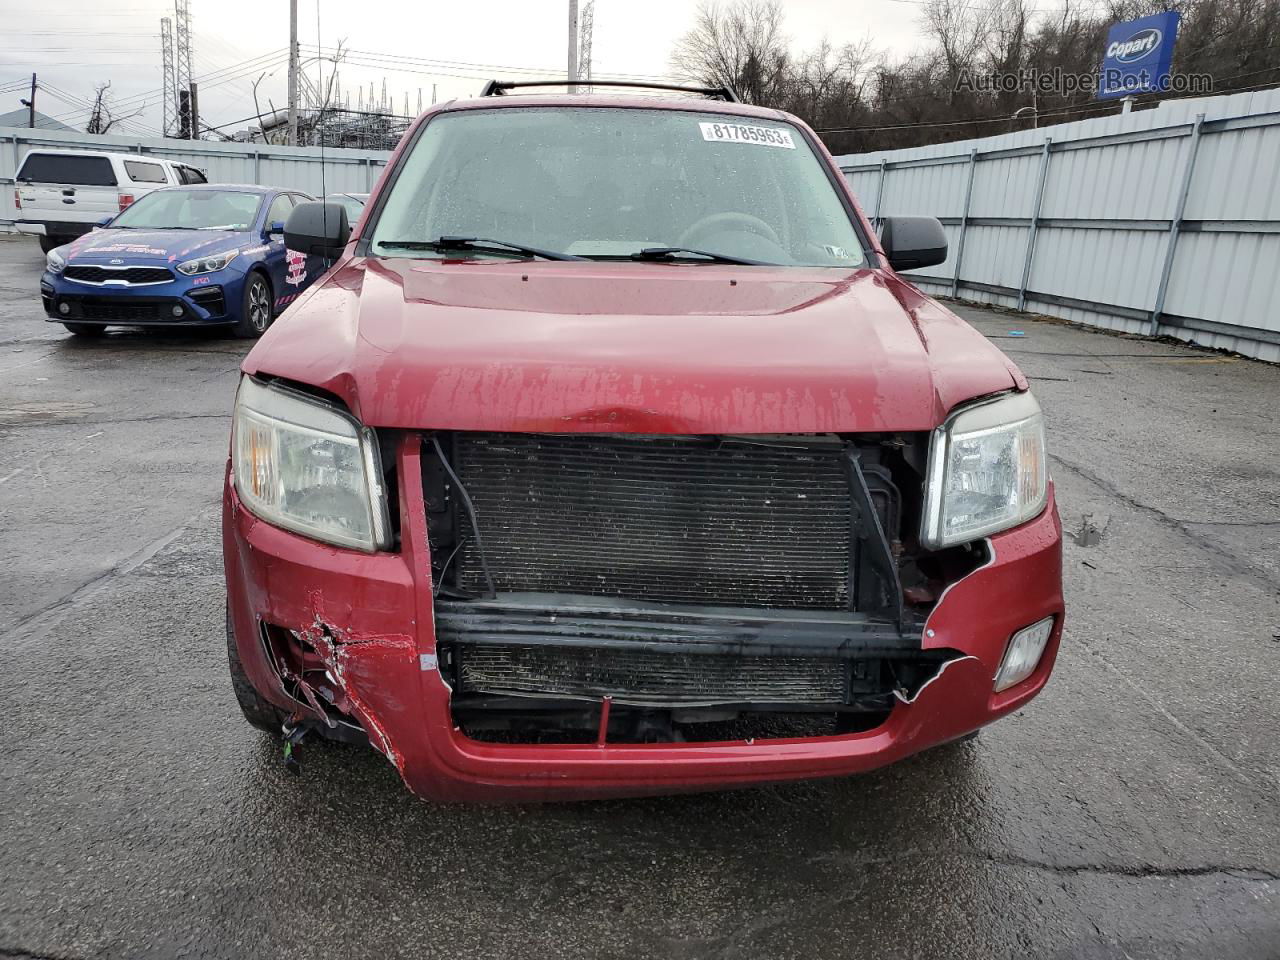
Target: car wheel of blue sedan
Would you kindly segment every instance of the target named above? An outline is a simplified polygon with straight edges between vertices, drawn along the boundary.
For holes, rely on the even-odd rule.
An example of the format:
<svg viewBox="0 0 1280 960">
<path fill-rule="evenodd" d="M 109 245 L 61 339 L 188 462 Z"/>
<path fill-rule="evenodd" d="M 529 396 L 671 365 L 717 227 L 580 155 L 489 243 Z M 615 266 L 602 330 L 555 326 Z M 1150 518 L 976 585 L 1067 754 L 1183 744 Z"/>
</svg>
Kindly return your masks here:
<svg viewBox="0 0 1280 960">
<path fill-rule="evenodd" d="M 248 276 L 245 283 L 243 310 L 233 329 L 236 336 L 242 338 L 257 338 L 268 328 L 272 318 L 272 296 L 267 280 L 256 272 Z"/>
</svg>

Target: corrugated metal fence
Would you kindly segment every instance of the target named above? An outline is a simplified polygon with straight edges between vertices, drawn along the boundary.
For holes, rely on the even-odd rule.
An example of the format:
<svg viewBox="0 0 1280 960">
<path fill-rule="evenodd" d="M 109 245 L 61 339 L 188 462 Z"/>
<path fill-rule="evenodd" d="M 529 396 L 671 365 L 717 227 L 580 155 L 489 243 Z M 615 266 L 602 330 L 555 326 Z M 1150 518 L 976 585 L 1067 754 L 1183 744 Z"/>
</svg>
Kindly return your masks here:
<svg viewBox="0 0 1280 960">
<path fill-rule="evenodd" d="M 868 216 L 931 215 L 941 219 L 950 238 L 947 263 L 908 274 L 926 291 L 1022 308 L 1128 332 L 1165 334 L 1280 362 L 1280 88 L 1246 94 L 1166 102 L 1154 109 L 956 143 L 837 158 Z"/>
<path fill-rule="evenodd" d="M 325 148 L 322 157 L 318 147 L 282 147 L 259 144 L 167 139 L 140 140 L 123 136 L 97 136 L 72 132 L 0 127 L 0 184 L 5 185 L 0 198 L 0 229 L 8 229 L 15 216 L 12 182 L 23 157 L 33 149 L 48 148 L 101 151 L 150 155 L 187 163 L 205 171 L 210 182 L 258 184 L 297 189 L 317 197 L 326 192 L 368 192 L 390 156 L 390 152 Z"/>
</svg>

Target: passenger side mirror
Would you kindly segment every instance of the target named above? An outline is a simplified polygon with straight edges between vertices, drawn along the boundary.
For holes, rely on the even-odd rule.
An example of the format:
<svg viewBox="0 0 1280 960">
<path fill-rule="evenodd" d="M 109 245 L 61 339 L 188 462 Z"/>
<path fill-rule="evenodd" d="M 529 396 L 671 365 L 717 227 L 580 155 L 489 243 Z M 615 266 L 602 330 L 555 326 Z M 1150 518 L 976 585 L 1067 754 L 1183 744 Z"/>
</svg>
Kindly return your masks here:
<svg viewBox="0 0 1280 960">
<path fill-rule="evenodd" d="M 284 227 L 285 244 L 288 249 L 332 259 L 339 258 L 350 236 L 350 227 L 345 208 L 340 204 L 317 201 L 303 201 L 292 210 Z"/>
<path fill-rule="evenodd" d="M 884 218 L 880 234 L 881 242 L 892 268 L 899 271 L 931 266 L 943 263 L 947 257 L 948 241 L 942 225 L 937 218 L 920 216 L 897 216 Z"/>
<path fill-rule="evenodd" d="M 267 236 L 279 235 L 284 233 L 285 227 L 285 221 L 273 221 L 268 225 Z"/>
</svg>

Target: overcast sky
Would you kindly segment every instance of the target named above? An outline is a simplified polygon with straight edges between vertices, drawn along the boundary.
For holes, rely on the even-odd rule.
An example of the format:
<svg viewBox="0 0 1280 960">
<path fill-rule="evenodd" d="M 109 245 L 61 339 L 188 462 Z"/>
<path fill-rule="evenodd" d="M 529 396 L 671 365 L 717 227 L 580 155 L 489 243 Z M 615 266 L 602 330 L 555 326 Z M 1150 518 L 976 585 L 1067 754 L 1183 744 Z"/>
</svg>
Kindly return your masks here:
<svg viewBox="0 0 1280 960">
<path fill-rule="evenodd" d="M 397 110 L 403 110 L 406 92 L 415 113 L 420 89 L 429 104 L 433 82 L 439 99 L 475 95 L 486 78 L 528 76 L 502 67 L 563 72 L 566 59 L 567 0 L 492 0 L 447 4 L 423 0 L 299 0 L 299 37 L 305 59 L 319 36 L 326 48 L 343 39 L 351 53 L 338 72 L 355 105 L 357 87 L 373 83 L 380 97 L 383 80 Z M 38 94 L 38 110 L 82 128 L 95 84 L 108 80 L 117 105 L 146 109 L 129 123 L 128 132 L 158 134 L 162 121 L 159 91 L 161 84 L 160 17 L 172 14 L 172 0 L 62 0 L 35 5 L 25 0 L 0 0 L 0 90 L 36 70 L 48 88 Z M 235 132 L 255 113 L 252 83 L 265 73 L 257 92 L 262 111 L 286 103 L 288 0 L 192 0 L 193 74 L 199 84 L 202 121 Z M 695 0 L 596 0 L 593 61 L 596 74 L 667 75 L 672 47 L 693 22 Z M 786 31 L 798 49 L 814 46 L 825 36 L 835 45 L 870 38 L 877 47 L 903 54 L 918 46 L 919 0 L 786 0 Z M 21 92 L 0 93 L 0 114 L 19 107 Z M 313 79 L 331 66 L 313 61 L 304 68 Z"/>
</svg>

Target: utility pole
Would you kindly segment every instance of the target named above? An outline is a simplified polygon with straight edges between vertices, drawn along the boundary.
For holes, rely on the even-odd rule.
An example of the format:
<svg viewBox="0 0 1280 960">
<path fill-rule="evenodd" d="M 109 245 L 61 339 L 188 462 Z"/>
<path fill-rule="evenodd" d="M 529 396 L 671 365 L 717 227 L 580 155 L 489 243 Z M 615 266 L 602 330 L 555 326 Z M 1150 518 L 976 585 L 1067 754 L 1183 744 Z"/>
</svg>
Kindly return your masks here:
<svg viewBox="0 0 1280 960">
<path fill-rule="evenodd" d="M 590 93 L 591 89 L 593 30 L 595 0 L 587 0 L 581 9 L 578 47 L 577 52 L 577 78 L 586 81 L 585 91 Z"/>
<path fill-rule="evenodd" d="M 175 0 L 174 33 L 174 85 L 180 97 L 184 91 L 189 99 L 192 76 L 191 19 L 189 0 Z M 186 138 L 190 138 L 190 118 L 188 114 L 188 122 Z M 175 104 L 181 106 L 176 97 Z"/>
<path fill-rule="evenodd" d="M 288 145 L 298 145 L 298 83 L 299 55 L 297 22 L 298 8 L 297 0 L 290 0 L 290 34 L 288 80 Z"/>
<path fill-rule="evenodd" d="M 568 45 L 567 68 L 567 79 L 569 83 L 568 89 L 570 93 L 575 93 L 577 89 L 575 81 L 578 75 L 578 58 L 577 53 L 578 31 L 578 0 L 569 0 L 568 8 Z"/>
<path fill-rule="evenodd" d="M 37 74 L 33 72 L 31 81 L 30 94 L 30 99 L 25 101 L 19 101 L 25 104 L 28 108 L 29 121 L 28 125 L 29 129 L 35 129 L 35 107 L 37 84 Z"/>
<path fill-rule="evenodd" d="M 178 125 L 177 114 L 176 76 L 175 71 L 172 23 L 170 17 L 161 18 L 161 34 L 163 85 L 163 113 L 162 134 L 166 137 L 174 136 Z"/>
</svg>

